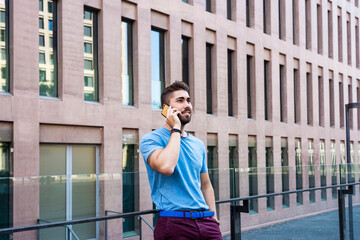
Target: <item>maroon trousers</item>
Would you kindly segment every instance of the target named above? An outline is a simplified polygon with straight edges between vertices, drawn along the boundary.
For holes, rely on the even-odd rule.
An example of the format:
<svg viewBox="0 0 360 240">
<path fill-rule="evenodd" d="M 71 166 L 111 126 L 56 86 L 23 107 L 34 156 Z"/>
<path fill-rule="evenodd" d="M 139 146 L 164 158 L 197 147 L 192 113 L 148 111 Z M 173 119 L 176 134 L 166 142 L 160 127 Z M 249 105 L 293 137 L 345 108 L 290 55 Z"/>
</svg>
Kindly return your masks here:
<svg viewBox="0 0 360 240">
<path fill-rule="evenodd" d="M 173 217 L 159 217 L 157 221 L 154 233 L 154 239 L 157 240 L 222 240 L 222 236 L 218 225 L 215 219 L 209 217 L 196 219 L 183 218 Z"/>
</svg>

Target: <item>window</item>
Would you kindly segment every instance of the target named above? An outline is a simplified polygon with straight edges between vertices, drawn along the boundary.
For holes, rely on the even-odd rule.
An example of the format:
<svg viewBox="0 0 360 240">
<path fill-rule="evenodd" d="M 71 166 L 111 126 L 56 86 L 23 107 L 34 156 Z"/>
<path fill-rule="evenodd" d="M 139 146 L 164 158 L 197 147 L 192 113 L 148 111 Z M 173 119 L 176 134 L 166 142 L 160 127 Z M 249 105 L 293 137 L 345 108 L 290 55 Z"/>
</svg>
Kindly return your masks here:
<svg viewBox="0 0 360 240">
<path fill-rule="evenodd" d="M 338 7 L 338 10 L 339 14 L 337 16 L 338 35 L 338 61 L 342 62 L 343 60 L 343 46 L 342 29 L 342 21 L 341 8 Z"/>
<path fill-rule="evenodd" d="M 84 36 L 91 37 L 92 36 L 91 31 L 92 30 L 91 26 L 84 26 Z"/>
<path fill-rule="evenodd" d="M 279 39 L 285 40 L 286 32 L 285 34 L 286 29 L 286 25 L 285 8 L 286 10 L 285 2 L 287 1 L 283 0 L 278 0 L 278 10 L 279 20 L 278 18 L 279 24 Z"/>
<path fill-rule="evenodd" d="M 296 175 L 296 190 L 300 190 L 303 189 L 303 169 L 301 155 L 301 139 L 295 139 L 295 157 Z M 303 194 L 304 193 L 300 192 L 296 194 L 297 201 L 297 205 L 302 205 L 303 203 Z"/>
<path fill-rule="evenodd" d="M 12 1 L 4 0 L 6 1 L 1 1 L 0 6 L 1 12 L 0 10 L 1 15 L 0 28 L 0 34 L 1 56 L 1 67 L 0 88 L 0 92 L 10 92 L 10 79 L 9 75 L 10 71 L 9 62 L 9 40 L 10 36 L 9 31 L 10 28 L 8 18 L 9 20 L 9 2 L 11 2 Z"/>
<path fill-rule="evenodd" d="M 257 154 L 256 145 L 256 137 L 254 136 L 249 136 L 248 139 L 248 158 L 249 178 L 249 196 L 254 196 L 258 195 L 258 176 L 257 161 L 257 157 L 256 152 Z M 258 199 L 251 199 L 250 202 L 250 206 L 249 211 L 250 209 L 250 214 L 253 214 L 258 213 Z"/>
<path fill-rule="evenodd" d="M 229 20 L 233 20 L 234 18 L 234 16 L 232 15 L 234 15 L 232 11 L 233 11 L 234 8 L 235 10 L 235 5 L 236 1 L 232 0 L 227 0 L 227 19 Z"/>
<path fill-rule="evenodd" d="M 289 170 L 288 151 L 288 143 L 287 138 L 281 138 L 281 154 L 282 180 L 282 191 L 285 192 L 290 190 L 289 179 Z M 289 195 L 283 195 L 282 200 L 282 202 L 283 208 L 287 208 L 290 207 L 290 199 Z"/>
<path fill-rule="evenodd" d="M 229 135 L 229 158 L 230 178 L 230 198 L 235 198 L 240 197 L 240 187 L 239 185 L 240 181 L 239 163 L 238 148 L 238 136 L 236 135 Z"/>
<path fill-rule="evenodd" d="M 254 0 L 246 0 L 246 26 L 249 27 L 249 28 L 254 26 Z"/>
<path fill-rule="evenodd" d="M 212 12 L 212 1 L 214 0 L 205 0 L 205 10 L 209 12 Z"/>
<path fill-rule="evenodd" d="M 39 11 L 43 11 L 43 5 L 44 7 L 43 3 L 43 0 L 39 0 Z"/>
<path fill-rule="evenodd" d="M 280 87 L 279 85 L 280 95 L 280 121 L 283 122 L 287 122 L 287 86 L 286 77 L 285 66 L 281 64 L 280 63 L 279 72 L 279 79 Z"/>
<path fill-rule="evenodd" d="M 293 38 L 293 44 L 295 45 L 299 45 L 299 3 L 298 1 L 300 0 L 292 0 L 292 20 Z"/>
<path fill-rule="evenodd" d="M 306 32 L 306 49 L 310 49 L 312 48 L 311 39 L 311 0 L 305 0 L 305 10 Z"/>
<path fill-rule="evenodd" d="M 348 103 L 352 103 L 353 102 L 352 91 L 352 78 L 350 77 L 348 77 Z M 352 131 L 353 129 L 353 110 L 349 110 L 349 126 Z"/>
<path fill-rule="evenodd" d="M 265 120 L 271 121 L 272 119 L 272 87 L 271 74 L 271 70 L 270 61 L 264 60 L 264 101 L 265 113 L 264 111 Z"/>
<path fill-rule="evenodd" d="M 42 64 L 46 64 L 45 53 L 40 52 L 39 55 L 39 63 Z"/>
<path fill-rule="evenodd" d="M 338 171 L 337 168 L 336 153 L 336 149 L 335 142 L 333 139 L 331 142 L 330 148 L 330 152 L 331 170 L 331 184 L 333 185 L 337 185 L 337 175 Z M 337 197 L 337 190 L 336 188 L 332 188 L 332 199 L 336 199 Z"/>
<path fill-rule="evenodd" d="M 340 143 L 340 166 L 339 164 L 340 170 L 339 168 L 340 176 L 340 184 L 344 184 L 346 183 L 347 175 L 346 157 L 345 143 L 346 142 L 342 141 Z"/>
<path fill-rule="evenodd" d="M 91 87 L 84 84 L 84 101 L 90 101 L 99 102 L 99 94 L 98 71 L 98 31 L 97 12 L 86 8 L 84 10 L 84 43 L 88 43 L 92 45 L 92 49 L 91 53 L 84 52 L 84 81 L 87 79 L 93 79 L 93 84 Z M 87 35 L 86 29 L 91 33 Z"/>
<path fill-rule="evenodd" d="M 40 29 L 44 29 L 44 20 L 41 16 L 39 19 L 39 27 Z"/>
<path fill-rule="evenodd" d="M 325 140 L 320 139 L 319 149 L 320 167 L 320 183 L 321 187 L 323 187 L 327 186 L 327 182 L 326 178 L 327 174 L 326 175 L 327 170 L 326 159 L 325 144 Z M 322 189 L 321 192 L 321 199 L 322 201 L 326 201 L 327 199 L 327 193 L 326 189 Z"/>
<path fill-rule="evenodd" d="M 88 76 L 84 76 L 84 86 L 87 87 L 94 87 L 93 77 Z"/>
<path fill-rule="evenodd" d="M 46 71 L 44 70 L 39 70 L 39 81 L 42 82 L 46 82 Z"/>
<path fill-rule="evenodd" d="M 48 1 L 48 13 L 53 13 L 53 4 L 54 6 L 53 2 L 54 1 Z"/>
<path fill-rule="evenodd" d="M 0 204 L 0 224 L 1 228 L 7 228 L 11 227 L 12 217 L 12 194 L 11 183 L 9 178 L 11 177 L 11 168 L 10 143 L 4 142 L 0 142 Z M 0 239 L 11 239 L 9 234 L 0 235 Z"/>
<path fill-rule="evenodd" d="M 189 44 L 190 38 L 186 37 L 187 36 L 182 36 L 181 42 L 182 44 L 182 81 L 186 83 L 189 87 L 190 83 L 190 71 L 189 73 L 190 68 L 189 53 Z"/>
<path fill-rule="evenodd" d="M 45 46 L 45 42 L 44 35 L 39 35 L 39 46 L 43 46 L 44 47 Z"/>
<path fill-rule="evenodd" d="M 212 63 L 213 65 L 213 55 L 212 53 L 213 49 L 213 45 L 208 43 L 206 43 L 206 89 L 207 109 L 207 114 L 213 114 L 213 73 L 212 75 L 213 68 Z"/>
<path fill-rule="evenodd" d="M 217 135 L 215 134 L 208 134 L 207 139 L 207 160 L 209 176 L 212 185 L 214 190 L 215 196 L 215 200 L 219 200 L 219 171 L 218 150 L 218 144 Z M 217 212 L 219 211 L 219 207 L 217 205 Z"/>
<path fill-rule="evenodd" d="M 152 29 L 151 32 L 151 77 L 152 83 L 151 81 L 152 91 L 152 109 L 158 109 L 162 108 L 161 103 L 161 93 L 165 86 L 165 32 L 157 29 Z"/>
<path fill-rule="evenodd" d="M 330 72 L 329 85 L 329 104 L 330 112 L 329 110 L 330 116 L 330 126 L 333 127 L 335 126 L 335 117 L 334 113 L 335 111 L 334 94 L 334 87 L 333 72 Z"/>
<path fill-rule="evenodd" d="M 322 75 L 319 75 L 318 78 L 318 94 L 319 112 L 319 126 L 324 127 L 324 113 L 324 83 Z M 323 73 L 322 72 L 322 68 L 320 69 L 319 67 L 319 72 Z"/>
<path fill-rule="evenodd" d="M 307 97 L 307 123 L 308 125 L 312 125 L 313 123 L 313 99 L 312 82 L 312 76 L 311 72 L 307 72 L 306 75 L 307 93 L 306 91 Z"/>
<path fill-rule="evenodd" d="M 84 42 L 84 53 L 88 53 L 91 54 L 92 52 L 92 45 L 93 44 Z"/>
<path fill-rule="evenodd" d="M 134 105 L 134 89 L 133 66 L 133 27 L 132 22 L 124 20 L 122 22 L 122 39 L 121 43 L 122 49 L 122 104 L 132 106 Z"/>
<path fill-rule="evenodd" d="M 266 194 L 270 194 L 275 192 L 274 165 L 273 152 L 273 142 L 271 137 L 266 137 L 265 142 L 266 165 Z M 270 211 L 275 210 L 275 200 L 274 196 L 270 197 L 267 197 L 267 211 Z"/>
<path fill-rule="evenodd" d="M 355 81 L 357 82 L 356 93 L 357 97 L 356 98 L 357 102 L 360 102 L 360 80 L 358 79 Z M 359 131 L 360 129 L 360 110 L 358 107 L 357 112 L 357 127 Z"/>
<path fill-rule="evenodd" d="M 99 147 L 91 145 L 45 145 L 40 145 L 40 181 L 39 192 L 40 201 L 39 208 L 40 218 L 44 220 L 52 222 L 79 219 L 99 216 L 100 197 L 99 193 L 100 189 L 100 183 L 94 174 L 99 174 Z M 98 223 L 92 222 L 72 226 L 72 229 L 80 239 L 98 239 L 100 226 Z M 69 230 L 65 228 L 54 228 L 52 229 L 45 229 L 41 230 L 40 239 L 53 239 L 57 238 L 66 239 Z"/>
<path fill-rule="evenodd" d="M 329 58 L 333 58 L 333 27 L 332 10 L 332 4 L 329 2 L 328 1 L 329 7 L 329 8 L 327 12 L 328 24 L 328 54 Z"/>
<path fill-rule="evenodd" d="M 322 8 L 320 4 L 317 4 L 317 49 L 319 54 L 322 54 L 323 52 L 323 34 L 322 17 Z"/>
<path fill-rule="evenodd" d="M 57 1 L 43 0 L 44 6 L 48 7 L 50 2 L 52 7 L 44 11 L 39 10 L 39 16 L 44 22 L 49 24 L 44 24 L 44 28 L 39 30 L 39 46 L 42 46 L 40 54 L 41 55 L 39 65 L 39 71 L 45 71 L 44 75 L 39 75 L 39 92 L 40 96 L 54 97 L 58 97 L 58 93 L 57 70 L 58 69 L 57 62 Z M 45 41 L 45 40 L 49 39 L 49 42 Z"/>
<path fill-rule="evenodd" d="M 315 175 L 314 156 L 314 143 L 312 139 L 309 139 L 308 142 L 308 168 L 309 184 L 309 188 L 314 188 L 315 186 Z M 310 203 L 315 203 L 316 199 L 315 191 L 313 190 L 309 192 L 309 199 Z"/>
<path fill-rule="evenodd" d="M 359 19 L 357 18 L 355 18 L 355 39 L 356 55 L 356 67 L 359 68 L 360 68 L 360 55 L 359 38 Z"/>
<path fill-rule="evenodd" d="M 342 75 L 340 75 L 339 78 L 339 108 L 340 128 L 343 128 L 344 126 L 344 117 L 345 113 L 344 106 L 344 87 Z"/>
<path fill-rule="evenodd" d="M 233 73 L 233 59 L 234 51 L 228 49 L 228 57 L 227 55 L 228 60 L 227 65 L 228 63 L 228 116 L 234 116 L 234 107 L 233 102 L 237 100 L 235 98 L 234 100 L 234 95 L 233 93 L 234 89 L 233 82 L 234 84 Z"/>
<path fill-rule="evenodd" d="M 122 146 L 123 150 L 122 153 L 122 163 L 123 167 L 122 171 L 123 179 L 122 183 L 123 199 L 123 213 L 133 212 L 139 210 L 139 165 L 139 157 L 138 150 L 139 146 L 138 141 L 138 135 L 136 131 L 125 129 L 123 129 Z M 135 216 L 131 217 L 125 217 L 123 220 L 123 237 L 128 237 L 138 235 L 140 229 L 138 223 Z"/>
<path fill-rule="evenodd" d="M 255 83 L 254 70 L 255 72 L 254 65 L 254 57 L 250 55 L 247 55 L 247 115 L 249 119 L 255 119 L 255 113 L 256 99 L 255 92 L 256 94 L 255 87 Z"/>
<path fill-rule="evenodd" d="M 294 122 L 296 123 L 300 123 L 301 117 L 301 102 L 300 86 L 299 71 L 298 69 L 294 69 L 293 72 L 294 98 Z"/>
<path fill-rule="evenodd" d="M 188 3 L 188 0 L 182 0 L 182 2 Z"/>
<path fill-rule="evenodd" d="M 347 13 L 347 19 L 346 23 L 347 31 L 347 61 L 348 65 L 351 65 L 352 63 L 352 52 L 351 43 L 352 45 L 351 36 L 351 28 L 350 19 L 351 21 L 350 13 Z"/>
<path fill-rule="evenodd" d="M 269 0 L 263 0 L 263 32 L 267 34 L 271 34 L 271 1 Z"/>
</svg>

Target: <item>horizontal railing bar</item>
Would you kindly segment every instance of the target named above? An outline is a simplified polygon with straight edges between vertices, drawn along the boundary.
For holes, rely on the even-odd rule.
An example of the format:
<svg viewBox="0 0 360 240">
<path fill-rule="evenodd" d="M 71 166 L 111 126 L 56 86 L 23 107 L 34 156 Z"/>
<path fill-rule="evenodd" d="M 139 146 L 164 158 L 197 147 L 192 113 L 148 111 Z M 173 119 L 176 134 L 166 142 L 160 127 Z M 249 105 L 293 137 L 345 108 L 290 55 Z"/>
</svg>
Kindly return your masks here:
<svg viewBox="0 0 360 240">
<path fill-rule="evenodd" d="M 32 225 L 17 227 L 0 229 L 0 235 L 3 234 L 26 231 L 55 227 L 71 225 L 100 221 L 108 220 L 126 217 L 151 214 L 158 212 L 158 210 L 145 210 L 143 211 L 139 211 L 135 212 L 125 213 L 110 215 L 83 219 L 73 220 L 59 222 L 42 224 Z M 351 183 L 335 185 L 320 187 L 306 189 L 302 189 L 296 190 L 277 193 L 273 193 L 261 195 L 242 197 L 223 200 L 217 200 L 216 204 L 235 202 L 260 198 L 290 194 L 309 191 L 326 189 L 333 188 L 343 187 L 360 184 L 360 182 Z M 112 211 L 106 210 L 109 212 L 114 212 Z"/>
<path fill-rule="evenodd" d="M 310 191 L 327 189 L 332 188 L 344 187 L 354 185 L 359 185 L 360 183 L 360 182 L 355 182 L 357 183 L 352 183 L 335 185 L 320 187 L 304 189 L 295 190 L 283 192 L 276 193 L 272 193 L 260 195 L 243 197 L 229 199 L 223 200 L 217 200 L 216 203 L 218 204 L 234 202 L 246 200 L 250 200 L 255 199 L 269 197 L 275 196 L 292 194 L 301 192 L 305 192 Z"/>
<path fill-rule="evenodd" d="M 135 212 L 118 214 L 105 216 L 95 217 L 83 219 L 64 221 L 52 223 L 41 224 L 24 226 L 11 228 L 0 229 L 0 235 L 2 234 L 6 234 L 16 232 L 28 231 L 33 230 L 48 228 L 57 227 L 62 226 L 79 224 L 99 221 L 108 220 L 126 217 L 142 215 L 157 213 L 157 210 L 146 210 L 144 211 L 139 211 Z"/>
<path fill-rule="evenodd" d="M 72 235 L 77 239 L 75 240 L 81 240 L 79 238 L 73 230 L 67 225 L 63 226 L 63 227 L 69 230 Z M 43 219 L 39 219 L 37 220 L 42 221 L 48 223 L 53 223 L 51 222 Z"/>
</svg>

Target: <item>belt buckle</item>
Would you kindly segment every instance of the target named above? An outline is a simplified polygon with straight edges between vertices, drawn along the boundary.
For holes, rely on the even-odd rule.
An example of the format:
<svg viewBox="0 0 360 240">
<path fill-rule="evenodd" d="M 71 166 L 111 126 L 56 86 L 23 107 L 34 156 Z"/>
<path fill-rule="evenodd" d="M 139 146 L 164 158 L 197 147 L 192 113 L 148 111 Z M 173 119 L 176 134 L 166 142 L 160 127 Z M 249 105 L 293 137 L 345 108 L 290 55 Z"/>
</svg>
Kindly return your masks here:
<svg viewBox="0 0 360 240">
<path fill-rule="evenodd" d="M 203 212 L 199 211 L 191 211 L 189 212 L 190 214 L 190 219 L 194 219 L 203 218 L 204 217 L 204 213 Z M 200 214 L 200 216 L 194 217 L 193 218 L 193 213 L 197 213 Z M 201 216 L 201 212 L 202 213 L 203 213 L 203 216 Z"/>
</svg>

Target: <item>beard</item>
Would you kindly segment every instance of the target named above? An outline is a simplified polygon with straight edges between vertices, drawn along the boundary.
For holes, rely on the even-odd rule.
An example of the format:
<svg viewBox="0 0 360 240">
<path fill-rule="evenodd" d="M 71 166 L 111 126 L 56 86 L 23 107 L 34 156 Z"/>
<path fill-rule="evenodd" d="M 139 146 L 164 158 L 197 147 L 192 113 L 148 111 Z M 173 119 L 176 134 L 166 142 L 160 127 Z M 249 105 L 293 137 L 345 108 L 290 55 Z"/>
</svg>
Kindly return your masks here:
<svg viewBox="0 0 360 240">
<path fill-rule="evenodd" d="M 182 125 L 185 125 L 191 121 L 191 111 L 188 110 L 184 110 L 187 112 L 189 111 L 190 114 L 186 116 L 181 116 L 183 115 L 179 114 L 179 119 Z"/>
</svg>

